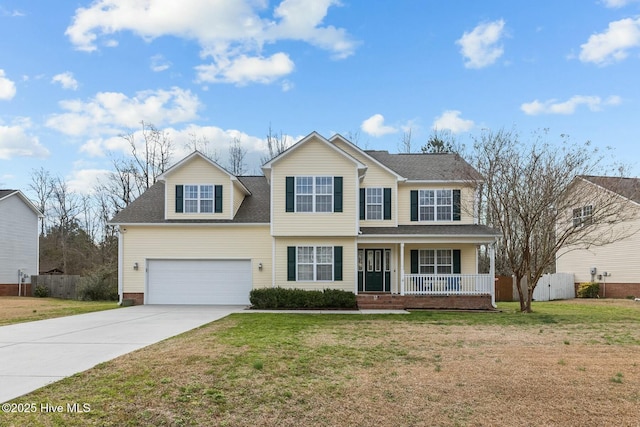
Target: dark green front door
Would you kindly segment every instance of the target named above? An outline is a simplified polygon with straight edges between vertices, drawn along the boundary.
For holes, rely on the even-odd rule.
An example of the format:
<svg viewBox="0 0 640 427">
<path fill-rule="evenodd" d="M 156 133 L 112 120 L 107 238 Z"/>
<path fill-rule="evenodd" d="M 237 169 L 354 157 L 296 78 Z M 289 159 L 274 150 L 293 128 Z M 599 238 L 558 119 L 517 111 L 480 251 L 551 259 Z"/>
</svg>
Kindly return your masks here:
<svg viewBox="0 0 640 427">
<path fill-rule="evenodd" d="M 365 291 L 372 292 L 382 292 L 384 289 L 384 271 L 383 260 L 384 250 L 380 249 L 365 249 Z"/>
</svg>

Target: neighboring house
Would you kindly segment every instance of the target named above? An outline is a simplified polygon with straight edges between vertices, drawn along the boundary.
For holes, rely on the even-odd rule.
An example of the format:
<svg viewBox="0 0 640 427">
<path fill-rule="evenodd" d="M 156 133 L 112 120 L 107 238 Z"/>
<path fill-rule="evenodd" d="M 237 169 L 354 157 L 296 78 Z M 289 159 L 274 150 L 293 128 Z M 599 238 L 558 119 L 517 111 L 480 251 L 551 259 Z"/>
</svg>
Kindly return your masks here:
<svg viewBox="0 0 640 427">
<path fill-rule="evenodd" d="M 607 236 L 618 236 L 625 237 L 608 244 L 574 245 L 564 247 L 557 255 L 556 268 L 558 272 L 574 273 L 575 284 L 594 281 L 601 283 L 599 296 L 611 298 L 625 298 L 629 296 L 640 297 L 640 219 L 640 179 L 599 176 L 579 176 L 574 183 L 574 191 L 580 191 L 583 201 L 575 205 L 571 211 L 573 227 L 591 227 L 584 229 L 592 233 L 603 233 Z M 612 226 L 606 225 L 592 224 L 593 215 L 598 215 L 598 197 L 604 203 L 620 203 L 620 214 L 624 216 L 624 220 Z"/>
<path fill-rule="evenodd" d="M 250 289 L 276 286 L 306 289 L 336 288 L 370 297 L 372 305 L 392 296 L 396 299 L 387 303 L 398 306 L 490 308 L 494 300 L 494 274 L 478 274 L 478 259 L 481 246 L 490 247 L 491 261 L 497 232 L 477 222 L 475 186 L 483 179 L 469 164 L 456 154 L 390 154 L 385 151 L 364 151 L 337 134 L 328 140 L 314 132 L 263 166 L 264 176 L 234 176 L 198 152 L 194 152 L 161 175 L 158 182 L 110 221 L 119 227 L 119 284 L 121 297 L 147 304 L 248 304 Z M 415 296 L 429 296 L 433 298 L 417 300 Z"/>
<path fill-rule="evenodd" d="M 19 190 L 0 190 L 0 296 L 23 295 L 30 295 L 29 287 L 30 281 L 30 275 L 37 275 L 39 270 L 39 220 L 43 215 L 31 201 Z"/>
</svg>

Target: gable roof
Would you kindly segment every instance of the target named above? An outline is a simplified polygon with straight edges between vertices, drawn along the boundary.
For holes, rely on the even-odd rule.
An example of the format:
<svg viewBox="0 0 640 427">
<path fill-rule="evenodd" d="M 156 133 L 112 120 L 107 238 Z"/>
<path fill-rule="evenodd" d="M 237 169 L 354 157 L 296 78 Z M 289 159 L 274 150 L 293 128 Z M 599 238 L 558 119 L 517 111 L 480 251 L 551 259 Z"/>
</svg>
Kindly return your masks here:
<svg viewBox="0 0 640 427">
<path fill-rule="evenodd" d="M 406 178 L 390 168 L 372 156 L 366 151 L 361 149 L 356 145 L 339 134 L 336 134 L 329 138 L 329 142 L 330 141 L 334 143 L 338 140 L 346 144 L 357 152 L 364 156 L 365 158 L 369 159 L 374 163 L 378 165 L 385 170 L 396 177 L 397 180 L 400 181 L 406 180 Z"/>
<path fill-rule="evenodd" d="M 446 153 L 430 154 L 423 153 L 397 154 L 391 154 L 387 151 L 367 150 L 366 153 L 381 163 L 385 165 L 410 181 L 482 181 L 483 177 L 468 163 L 457 154 Z"/>
<path fill-rule="evenodd" d="M 214 161 L 202 153 L 196 150 L 189 155 L 173 165 L 168 169 L 164 172 L 158 176 L 157 180 L 162 181 L 166 180 L 166 178 L 184 165 L 188 163 L 195 158 L 201 158 L 215 168 L 227 175 L 234 183 L 238 183 L 245 194 L 250 194 L 249 190 L 240 182 L 236 176 L 231 173 Z"/>
<path fill-rule="evenodd" d="M 578 177 L 622 196 L 640 205 L 640 178 L 610 177 L 612 176 L 592 176 L 582 175 Z"/>
<path fill-rule="evenodd" d="M 19 190 L 4 189 L 0 189 L 0 201 L 1 201 L 13 196 L 18 196 L 30 209 L 34 211 L 39 218 L 43 218 L 44 216 L 42 212 Z"/>
<path fill-rule="evenodd" d="M 264 176 L 246 176 L 237 178 L 250 193 L 244 199 L 234 218 L 230 220 L 186 219 L 165 219 L 164 215 L 165 195 L 165 184 L 161 181 L 157 182 L 124 209 L 115 215 L 109 224 L 140 224 L 151 223 L 156 224 L 163 223 L 170 224 L 217 223 L 269 223 L 270 219 L 270 188 Z"/>
</svg>

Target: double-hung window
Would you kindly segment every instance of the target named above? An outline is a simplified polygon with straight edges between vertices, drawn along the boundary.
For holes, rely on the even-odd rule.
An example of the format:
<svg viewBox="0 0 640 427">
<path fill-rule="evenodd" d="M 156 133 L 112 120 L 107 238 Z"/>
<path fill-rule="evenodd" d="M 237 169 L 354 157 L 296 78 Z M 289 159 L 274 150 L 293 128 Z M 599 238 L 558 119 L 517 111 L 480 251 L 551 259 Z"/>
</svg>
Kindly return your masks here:
<svg viewBox="0 0 640 427">
<path fill-rule="evenodd" d="M 297 260 L 296 264 L 297 276 L 298 281 L 333 281 L 334 266 L 333 259 L 334 248 L 330 246 L 301 246 L 296 249 L 297 255 Z"/>
<path fill-rule="evenodd" d="M 580 208 L 573 209 L 573 223 L 574 227 L 582 226 L 584 225 L 588 225 L 592 223 L 593 207 L 592 205 L 587 205 Z"/>
<path fill-rule="evenodd" d="M 453 199 L 452 190 L 448 190 L 419 190 L 419 221 L 451 221 L 453 217 Z"/>
<path fill-rule="evenodd" d="M 214 206 L 214 185 L 184 185 L 184 213 L 212 213 Z"/>
<path fill-rule="evenodd" d="M 453 271 L 453 261 L 452 250 L 445 250 L 440 249 L 436 250 L 419 250 L 419 274 L 451 274 Z"/>
<path fill-rule="evenodd" d="M 383 188 L 366 188 L 366 220 L 383 220 Z"/>
<path fill-rule="evenodd" d="M 310 176 L 300 176 L 295 178 L 295 199 L 296 203 L 295 212 L 333 212 L 333 177 L 321 176 L 314 177 Z"/>
</svg>

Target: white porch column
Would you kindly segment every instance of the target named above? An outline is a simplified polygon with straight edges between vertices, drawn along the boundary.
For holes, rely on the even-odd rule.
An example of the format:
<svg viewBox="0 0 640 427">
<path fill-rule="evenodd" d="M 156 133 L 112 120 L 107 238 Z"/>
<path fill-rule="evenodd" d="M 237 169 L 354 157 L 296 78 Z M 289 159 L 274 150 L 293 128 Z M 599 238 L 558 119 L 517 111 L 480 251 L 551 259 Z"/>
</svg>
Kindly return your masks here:
<svg viewBox="0 0 640 427">
<path fill-rule="evenodd" d="M 489 248 L 490 262 L 490 267 L 489 272 L 491 284 L 490 285 L 492 305 L 495 309 L 497 307 L 495 299 L 495 243 L 491 243 L 488 247 Z"/>
<path fill-rule="evenodd" d="M 401 283 L 400 291 L 400 295 L 404 295 L 405 293 L 405 278 L 404 265 L 404 261 L 405 243 L 401 241 L 400 246 L 400 285 Z"/>
</svg>

